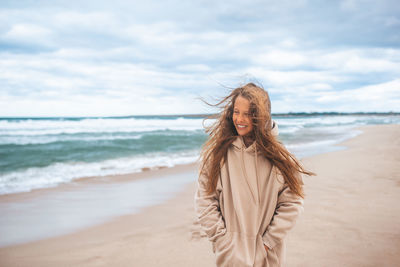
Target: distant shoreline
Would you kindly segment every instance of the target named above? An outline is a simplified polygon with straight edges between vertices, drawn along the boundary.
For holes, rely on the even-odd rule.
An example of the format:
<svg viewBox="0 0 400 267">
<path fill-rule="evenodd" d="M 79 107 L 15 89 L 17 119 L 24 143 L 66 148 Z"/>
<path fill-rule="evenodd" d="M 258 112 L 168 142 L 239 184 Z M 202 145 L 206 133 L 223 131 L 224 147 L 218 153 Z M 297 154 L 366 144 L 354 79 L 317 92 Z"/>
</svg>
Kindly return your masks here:
<svg viewBox="0 0 400 267">
<path fill-rule="evenodd" d="M 215 115 L 217 114 L 168 114 L 166 115 L 139 115 L 117 116 L 93 116 L 71 117 L 62 117 L 64 116 L 54 117 L 49 116 L 47 117 L 17 117 L 19 116 L 11 117 L 0 117 L 0 120 L 6 120 L 15 119 L 19 120 L 30 119 L 36 120 L 55 119 L 118 119 L 124 119 L 133 118 L 137 119 L 144 118 L 142 119 L 155 118 L 170 118 L 174 117 L 193 118 L 203 118 Z M 400 112 L 290 112 L 288 113 L 272 113 L 271 115 L 274 117 L 301 117 L 308 116 L 306 117 L 319 116 L 355 116 L 353 115 L 362 116 L 369 116 L 373 115 L 378 116 L 386 116 L 390 115 L 395 116 L 400 116 Z"/>
</svg>

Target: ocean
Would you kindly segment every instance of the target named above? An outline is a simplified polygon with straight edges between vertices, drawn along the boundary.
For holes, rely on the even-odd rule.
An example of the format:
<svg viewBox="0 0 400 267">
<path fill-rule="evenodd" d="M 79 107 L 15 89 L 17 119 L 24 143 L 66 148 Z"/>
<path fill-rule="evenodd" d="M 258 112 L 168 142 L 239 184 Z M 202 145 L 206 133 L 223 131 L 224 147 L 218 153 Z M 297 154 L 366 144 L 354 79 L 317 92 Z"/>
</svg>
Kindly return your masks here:
<svg viewBox="0 0 400 267">
<path fill-rule="evenodd" d="M 162 167 L 170 167 L 180 164 L 192 163 L 198 160 L 200 149 L 207 137 L 203 127 L 203 118 L 187 116 L 132 116 L 128 117 L 67 118 L 0 118 L 0 194 L 23 192 L 38 188 L 52 187 L 62 183 L 67 183 L 81 177 L 100 176 L 116 174 L 124 174 Z M 273 117 L 279 127 L 279 138 L 291 152 L 300 158 L 343 148 L 334 145 L 357 135 L 361 132 L 356 130 L 356 126 L 374 124 L 400 124 L 400 115 L 307 115 L 301 116 L 281 115 Z"/>
</svg>

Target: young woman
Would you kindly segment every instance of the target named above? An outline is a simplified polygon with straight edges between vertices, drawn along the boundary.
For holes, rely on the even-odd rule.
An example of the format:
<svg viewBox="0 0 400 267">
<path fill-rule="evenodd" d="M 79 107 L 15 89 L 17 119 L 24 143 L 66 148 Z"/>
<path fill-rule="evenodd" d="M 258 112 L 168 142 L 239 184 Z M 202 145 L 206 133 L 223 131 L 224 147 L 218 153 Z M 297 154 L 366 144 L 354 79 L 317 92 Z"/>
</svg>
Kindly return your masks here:
<svg viewBox="0 0 400 267">
<path fill-rule="evenodd" d="M 217 266 L 230 266 L 234 267 L 255 266 L 283 266 L 285 257 L 285 237 L 290 229 L 294 226 L 296 219 L 303 210 L 303 194 L 301 174 L 313 175 L 305 170 L 299 163 L 276 138 L 278 131 L 277 125 L 271 120 L 271 108 L 269 96 L 266 91 L 252 83 L 243 86 L 235 89 L 215 106 L 223 106 L 222 111 L 214 124 L 208 128 L 209 138 L 203 148 L 201 156 L 202 161 L 195 200 L 196 204 L 196 212 L 200 223 L 212 244 Z"/>
</svg>

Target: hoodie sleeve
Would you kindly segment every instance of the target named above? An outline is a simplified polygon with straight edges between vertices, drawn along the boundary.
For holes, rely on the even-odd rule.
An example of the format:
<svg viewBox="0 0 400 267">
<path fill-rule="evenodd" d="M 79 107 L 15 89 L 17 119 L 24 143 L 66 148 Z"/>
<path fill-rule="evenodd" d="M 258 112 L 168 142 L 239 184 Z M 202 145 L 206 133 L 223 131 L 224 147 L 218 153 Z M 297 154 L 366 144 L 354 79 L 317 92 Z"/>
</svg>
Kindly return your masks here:
<svg viewBox="0 0 400 267">
<path fill-rule="evenodd" d="M 262 238 L 264 243 L 267 247 L 271 249 L 283 240 L 288 232 L 293 228 L 299 215 L 303 212 L 303 199 L 297 195 L 292 192 L 287 184 L 285 183 L 280 191 L 278 195 L 277 207 L 274 215 L 270 224 L 267 229 Z"/>
<path fill-rule="evenodd" d="M 206 186 L 207 178 L 203 175 L 200 174 L 198 181 L 198 185 L 197 190 L 195 196 L 195 206 L 196 214 L 198 218 L 200 225 L 207 235 L 210 241 L 215 241 L 220 236 L 225 234 L 226 230 L 225 223 L 220 210 L 219 201 L 219 196 L 222 189 L 218 184 L 215 193 L 210 194 L 206 192 Z"/>
</svg>

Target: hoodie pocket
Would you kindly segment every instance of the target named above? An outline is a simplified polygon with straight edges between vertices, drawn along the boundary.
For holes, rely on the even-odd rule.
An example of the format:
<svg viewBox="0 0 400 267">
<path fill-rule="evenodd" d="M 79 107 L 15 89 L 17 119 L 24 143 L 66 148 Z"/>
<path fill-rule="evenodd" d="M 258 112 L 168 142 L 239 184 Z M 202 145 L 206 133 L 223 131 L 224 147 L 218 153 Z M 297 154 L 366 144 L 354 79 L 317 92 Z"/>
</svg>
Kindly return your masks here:
<svg viewBox="0 0 400 267">
<path fill-rule="evenodd" d="M 269 254 L 268 257 L 269 257 L 268 262 L 270 262 L 275 264 L 277 265 L 271 265 L 274 266 L 281 266 L 279 257 L 278 256 L 274 248 L 273 249 L 269 249 L 267 254 Z"/>
<path fill-rule="evenodd" d="M 268 252 L 265 249 L 264 242 L 263 244 L 262 236 L 260 235 L 258 235 L 258 243 L 264 257 L 265 258 L 269 257 L 268 256 Z"/>
<path fill-rule="evenodd" d="M 265 249 L 263 241 L 261 235 L 259 237 L 259 246 L 262 250 L 262 253 L 264 258 L 267 263 L 267 266 L 280 266 L 280 261 L 275 249 L 275 248 L 270 249 L 269 247 L 268 252 Z"/>
<path fill-rule="evenodd" d="M 268 253 L 270 250 L 269 248 L 268 251 L 268 252 L 266 250 L 264 246 L 264 243 L 262 247 L 263 254 L 265 258 L 268 258 Z"/>
</svg>

